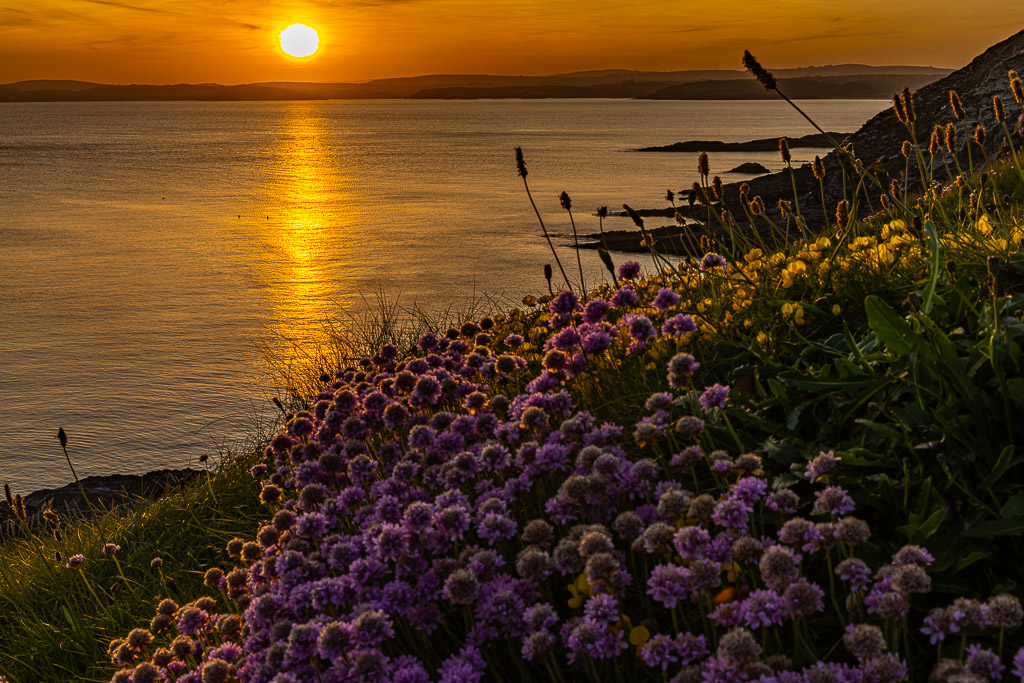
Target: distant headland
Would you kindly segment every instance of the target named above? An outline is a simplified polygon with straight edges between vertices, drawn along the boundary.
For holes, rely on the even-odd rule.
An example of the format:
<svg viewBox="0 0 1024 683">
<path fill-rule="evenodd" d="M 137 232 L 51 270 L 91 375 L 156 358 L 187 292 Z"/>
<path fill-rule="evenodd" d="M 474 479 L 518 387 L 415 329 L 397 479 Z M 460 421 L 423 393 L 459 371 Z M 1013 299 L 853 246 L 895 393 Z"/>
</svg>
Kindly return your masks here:
<svg viewBox="0 0 1024 683">
<path fill-rule="evenodd" d="M 0 102 L 117 101 L 247 101 L 355 99 L 475 99 L 616 98 L 697 100 L 716 99 L 759 99 L 767 93 L 738 70 L 692 70 L 661 72 L 612 69 L 539 76 L 523 76 L 442 74 L 374 80 L 358 83 L 273 82 L 226 85 L 208 83 L 163 85 L 131 84 L 106 84 L 72 80 L 32 80 L 0 85 Z M 887 98 L 893 90 L 908 85 L 915 89 L 951 73 L 950 69 L 916 66 L 876 66 L 849 64 L 776 70 L 796 98 L 825 98 L 864 99 Z"/>
</svg>

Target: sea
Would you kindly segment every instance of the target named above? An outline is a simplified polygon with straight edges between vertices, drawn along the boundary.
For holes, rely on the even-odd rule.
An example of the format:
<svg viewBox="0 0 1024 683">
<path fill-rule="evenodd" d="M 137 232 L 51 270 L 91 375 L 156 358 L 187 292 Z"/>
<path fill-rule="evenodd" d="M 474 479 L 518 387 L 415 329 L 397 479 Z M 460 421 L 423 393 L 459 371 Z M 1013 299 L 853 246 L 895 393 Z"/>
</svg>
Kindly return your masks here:
<svg viewBox="0 0 1024 683">
<path fill-rule="evenodd" d="M 531 191 L 567 271 L 578 272 L 569 216 L 559 205 L 559 192 L 568 192 L 579 233 L 598 231 L 597 207 L 666 208 L 665 190 L 686 190 L 697 177 L 695 154 L 641 153 L 634 149 L 686 140 L 736 141 L 815 132 L 803 118 L 783 102 L 588 100 L 0 103 L 0 482 L 23 494 L 73 481 L 56 430 L 68 434 L 68 454 L 79 477 L 196 466 L 204 453 L 215 459 L 240 448 L 275 419 L 274 397 L 285 398 L 282 377 L 300 371 L 331 331 L 343 330 L 385 301 L 408 320 L 418 311 L 434 315 L 515 305 L 525 295 L 548 291 L 542 268 L 553 259 L 515 166 L 513 147 L 523 146 Z M 883 101 L 821 100 L 799 103 L 825 129 L 850 133 L 887 104 Z M 726 172 L 745 160 L 776 170 L 783 165 L 777 153 L 711 153 L 711 170 L 727 182 L 747 178 Z M 595 251 L 580 254 L 588 287 L 605 277 Z M 805 162 L 826 150 L 795 149 L 794 162 Z M 605 229 L 626 229 L 629 219 L 608 218 Z M 668 224 L 671 219 L 648 219 L 648 225 Z"/>
</svg>

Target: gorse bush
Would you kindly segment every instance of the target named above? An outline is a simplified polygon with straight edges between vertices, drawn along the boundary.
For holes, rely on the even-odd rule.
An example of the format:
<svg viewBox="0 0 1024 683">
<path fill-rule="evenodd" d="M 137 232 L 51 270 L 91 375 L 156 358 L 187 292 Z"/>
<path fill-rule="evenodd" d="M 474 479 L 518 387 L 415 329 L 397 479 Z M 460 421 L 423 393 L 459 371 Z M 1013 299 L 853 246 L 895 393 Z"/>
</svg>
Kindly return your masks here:
<svg viewBox="0 0 1024 683">
<path fill-rule="evenodd" d="M 976 153 L 963 169 L 949 131 L 919 147 L 911 95 L 895 98 L 895 113 L 908 129 L 904 175 L 891 181 L 837 144 L 845 197 L 820 225 L 808 225 L 795 195 L 773 219 L 760 199 L 739 188 L 748 231 L 729 211 L 707 155 L 700 155 L 690 203 L 708 209 L 705 233 L 690 236 L 691 256 L 675 263 L 661 256 L 637 212 L 628 209 L 656 263 L 653 273 L 601 253 L 612 282 L 588 290 L 557 263 L 566 290 L 524 299 L 523 307 L 423 334 L 408 352 L 384 338 L 366 357 L 315 374 L 254 468 L 260 523 L 224 543 L 223 561 L 205 570 L 202 587 L 151 600 L 151 619 L 102 634 L 117 682 L 548 680 L 555 681 L 965 681 L 1024 678 L 1020 576 L 1024 497 L 1017 443 L 1024 439 L 1023 296 L 1024 173 L 1008 127 L 1006 154 L 999 158 L 968 138 Z M 106 537 L 125 548 L 107 559 L 105 579 L 94 576 L 96 561 L 46 567 L 104 594 L 84 599 L 83 612 L 107 603 L 114 569 L 127 586 L 143 568 L 121 560 L 128 541 Z M 768 89 L 778 85 L 749 53 L 744 62 Z M 880 210 L 863 212 L 860 202 L 871 191 Z M 516 170 L 527 180 L 525 156 L 517 149 Z M 824 164 L 814 164 L 824 204 Z"/>
</svg>

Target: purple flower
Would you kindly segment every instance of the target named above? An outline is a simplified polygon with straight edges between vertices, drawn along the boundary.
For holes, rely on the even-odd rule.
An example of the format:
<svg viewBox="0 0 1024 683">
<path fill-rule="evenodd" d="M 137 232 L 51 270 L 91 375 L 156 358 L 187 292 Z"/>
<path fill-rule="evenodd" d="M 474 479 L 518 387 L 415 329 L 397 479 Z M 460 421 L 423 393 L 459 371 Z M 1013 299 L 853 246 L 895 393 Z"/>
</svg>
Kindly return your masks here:
<svg viewBox="0 0 1024 683">
<path fill-rule="evenodd" d="M 700 363 L 691 355 L 687 353 L 676 354 L 668 363 L 668 380 L 670 387 L 677 389 L 681 389 L 686 387 L 695 371 L 700 367 Z"/>
<path fill-rule="evenodd" d="M 660 311 L 665 311 L 677 305 L 680 301 L 680 296 L 668 288 L 661 288 L 653 300 L 651 306 Z"/>
<path fill-rule="evenodd" d="M 743 601 L 742 616 L 747 626 L 754 629 L 782 624 L 787 616 L 786 601 L 776 591 L 763 589 L 754 591 Z"/>
<path fill-rule="evenodd" d="M 728 264 L 727 263 L 726 259 L 722 256 L 716 253 L 707 253 L 702 259 L 700 263 L 700 270 L 705 272 L 717 267 L 722 267 Z"/>
<path fill-rule="evenodd" d="M 549 304 L 549 312 L 554 316 L 572 313 L 580 308 L 578 299 L 575 294 L 570 291 L 561 291 L 553 298 Z"/>
<path fill-rule="evenodd" d="M 822 478 L 826 477 L 837 468 L 841 460 L 834 455 L 833 451 L 822 451 L 815 458 L 811 460 L 807 467 L 806 476 L 810 481 L 817 481 Z"/>
<path fill-rule="evenodd" d="M 1024 680 L 1024 647 L 1021 647 L 1014 656 L 1013 661 L 1014 668 L 1012 673 Z"/>
<path fill-rule="evenodd" d="M 1001 680 L 1006 667 L 1002 664 L 998 655 L 990 649 L 984 649 L 979 645 L 973 644 L 967 647 L 967 658 L 965 664 L 965 668 L 968 672 L 991 679 L 997 680 Z"/>
<path fill-rule="evenodd" d="M 680 601 L 685 600 L 693 589 L 690 573 L 687 568 L 674 565 L 667 565 L 663 564 L 655 567 L 648 582 L 648 595 L 668 608 L 673 610 Z"/>
<path fill-rule="evenodd" d="M 835 568 L 835 574 L 844 582 L 850 584 L 850 591 L 859 591 L 863 590 L 869 586 L 871 582 L 870 575 L 870 568 L 861 560 L 857 558 L 849 558 L 839 563 Z"/>
<path fill-rule="evenodd" d="M 622 322 L 627 326 L 629 336 L 634 339 L 640 341 L 644 341 L 656 335 L 656 330 L 652 322 L 646 316 L 638 314 L 628 314 L 622 317 Z"/>
<path fill-rule="evenodd" d="M 610 302 L 600 297 L 593 298 L 585 305 L 583 313 L 583 323 L 596 324 L 602 322 L 611 306 Z"/>
<path fill-rule="evenodd" d="M 721 501 L 716 505 L 712 514 L 712 519 L 721 526 L 741 530 L 747 527 L 752 509 L 747 503 L 742 500 L 728 498 Z"/>
<path fill-rule="evenodd" d="M 584 616 L 596 622 L 604 622 L 612 624 L 616 623 L 619 619 L 618 601 L 613 596 L 606 594 L 597 594 L 589 598 L 584 607 Z"/>
<path fill-rule="evenodd" d="M 698 400 L 705 412 L 709 412 L 714 408 L 724 409 L 729 396 L 730 388 L 729 386 L 716 383 L 704 390 Z"/>
<path fill-rule="evenodd" d="M 486 663 L 479 651 L 471 645 L 467 645 L 457 654 L 450 657 L 443 662 L 439 670 L 440 678 L 440 683 L 478 683 L 483 677 L 486 667 Z"/>
<path fill-rule="evenodd" d="M 641 267 L 639 263 L 635 261 L 626 261 L 619 266 L 618 271 L 618 279 L 630 280 L 636 278 L 640 275 Z"/>
<path fill-rule="evenodd" d="M 813 511 L 818 514 L 827 514 L 835 516 L 842 516 L 850 513 L 855 509 L 855 505 L 853 501 L 843 489 L 837 486 L 830 486 L 816 493 L 816 499 L 813 507 Z"/>
<path fill-rule="evenodd" d="M 621 309 L 627 308 L 636 304 L 639 300 L 637 295 L 632 285 L 627 284 L 620 287 L 614 294 L 611 300 L 611 304 L 616 308 Z"/>
<path fill-rule="evenodd" d="M 504 339 L 504 344 L 512 348 L 516 348 L 524 343 L 524 339 L 521 335 L 517 334 L 510 334 Z"/>
<path fill-rule="evenodd" d="M 927 550 L 918 546 L 908 545 L 900 549 L 893 557 L 893 564 L 899 565 L 916 564 L 928 566 L 934 562 L 934 559 Z"/>
<path fill-rule="evenodd" d="M 111 556 L 115 555 L 121 548 L 121 546 L 112 543 L 108 543 L 103 546 L 103 552 L 108 555 Z"/>
<path fill-rule="evenodd" d="M 72 569 L 76 569 L 81 566 L 85 559 L 83 554 L 76 554 L 71 556 L 65 566 Z"/>
<path fill-rule="evenodd" d="M 666 320 L 662 327 L 662 334 L 672 336 L 678 336 L 695 331 L 699 328 L 691 316 L 687 314 L 678 314 Z"/>
</svg>

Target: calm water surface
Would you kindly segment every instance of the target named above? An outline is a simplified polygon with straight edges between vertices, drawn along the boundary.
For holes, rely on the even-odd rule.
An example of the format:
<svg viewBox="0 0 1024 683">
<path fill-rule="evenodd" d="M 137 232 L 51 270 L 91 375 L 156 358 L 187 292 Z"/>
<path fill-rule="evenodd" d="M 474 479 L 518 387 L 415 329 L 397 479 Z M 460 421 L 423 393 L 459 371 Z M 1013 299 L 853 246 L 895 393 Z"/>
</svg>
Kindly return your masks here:
<svg viewBox="0 0 1024 683">
<path fill-rule="evenodd" d="M 568 264 L 568 224 L 556 198 L 563 189 L 572 196 L 581 230 L 597 230 L 590 213 L 599 206 L 664 207 L 664 190 L 687 188 L 695 178 L 695 154 L 639 154 L 630 149 L 690 139 L 738 140 L 813 132 L 799 116 L 780 102 L 549 101 L 383 101 L 252 103 L 62 103 L 0 105 L 0 428 L 0 479 L 22 494 L 71 479 L 54 433 L 64 426 L 79 476 L 186 466 L 219 444 L 236 442 L 273 414 L 264 363 L 255 343 L 291 340 L 296 357 L 314 344 L 341 306 L 358 311 L 376 289 L 431 310 L 462 305 L 483 294 L 514 300 L 545 289 L 541 266 L 551 259 L 514 168 L 512 147 L 524 146 L 533 191 Z M 804 105 L 827 129 L 852 131 L 886 104 L 874 101 L 814 101 Z M 779 168 L 778 154 L 712 154 L 712 171 L 719 174 L 745 160 Z M 591 282 L 602 277 L 596 253 L 586 251 L 583 264 Z M 798 162 L 813 158 L 815 150 L 794 150 Z"/>
</svg>

